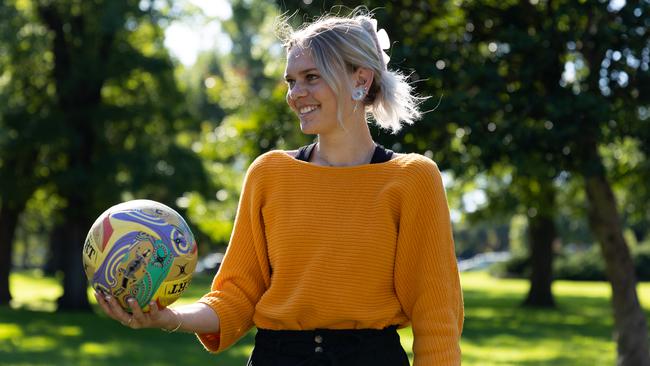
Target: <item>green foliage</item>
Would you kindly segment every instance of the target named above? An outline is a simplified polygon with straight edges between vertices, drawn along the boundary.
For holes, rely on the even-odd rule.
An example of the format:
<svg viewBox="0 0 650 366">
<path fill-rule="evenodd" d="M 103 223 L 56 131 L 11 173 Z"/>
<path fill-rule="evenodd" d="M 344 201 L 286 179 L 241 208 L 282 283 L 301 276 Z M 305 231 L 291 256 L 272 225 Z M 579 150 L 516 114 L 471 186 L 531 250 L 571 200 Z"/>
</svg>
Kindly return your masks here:
<svg viewBox="0 0 650 366">
<path fill-rule="evenodd" d="M 222 24 L 233 42 L 233 48 L 229 54 L 221 54 L 211 51 L 200 56 L 197 63 L 191 68 L 181 73 L 182 84 L 186 85 L 191 104 L 191 113 L 201 124 L 198 133 L 185 133 L 181 135 L 181 144 L 189 147 L 202 158 L 204 167 L 216 189 L 214 194 L 206 195 L 188 192 L 179 200 L 186 207 L 189 216 L 209 238 L 212 243 L 225 246 L 229 239 L 242 185 L 243 174 L 250 163 L 261 153 L 274 149 L 294 149 L 306 143 L 310 139 L 302 135 L 295 120 L 285 101 L 286 87 L 282 81 L 284 62 L 283 51 L 274 35 L 273 25 L 278 13 L 271 3 L 259 1 L 232 1 L 233 17 Z"/>
<path fill-rule="evenodd" d="M 498 278 L 528 278 L 530 275 L 530 264 L 531 260 L 530 255 L 526 252 L 515 252 L 509 260 L 492 265 L 489 269 L 490 274 Z"/>
<path fill-rule="evenodd" d="M 454 238 L 457 255 L 462 258 L 469 258 L 479 253 L 499 251 L 505 251 L 509 249 L 509 244 L 510 240 L 509 233 L 509 228 L 507 224 L 494 220 L 490 221 L 487 220 L 471 224 L 469 225 L 456 225 L 454 228 Z"/>
<path fill-rule="evenodd" d="M 0 7 L 0 91 L 0 166 L 0 198 L 5 206 L 23 206 L 38 184 L 50 176 L 51 170 L 47 165 L 37 169 L 37 165 L 45 163 L 45 151 L 43 145 L 52 132 L 52 128 L 42 128 L 48 121 L 48 114 L 52 107 L 53 92 L 48 75 L 52 70 L 52 54 L 47 48 L 49 41 L 46 30 L 42 25 L 35 23 L 33 17 L 24 13 L 15 7 L 13 2 L 1 3 Z"/>
<path fill-rule="evenodd" d="M 636 271 L 637 279 L 641 281 L 650 281 L 650 240 L 648 240 L 644 243 L 636 246 L 632 248 L 632 252 Z"/>
<path fill-rule="evenodd" d="M 554 279 L 559 280 L 584 281 L 606 281 L 607 277 L 604 261 L 599 246 L 595 245 L 587 248 L 564 250 L 558 254 L 554 262 Z M 507 261 L 493 265 L 490 269 L 490 273 L 496 277 L 513 278 L 527 278 L 530 274 L 530 259 L 528 254 L 524 252 L 516 253 Z M 650 243 L 645 243 L 633 247 L 631 252 L 634 263 L 636 276 L 638 281 L 650 281 Z"/>
<path fill-rule="evenodd" d="M 610 173 L 611 179 L 619 204 L 621 214 L 624 218 L 626 225 L 631 228 L 635 236 L 632 242 L 645 240 L 650 238 L 650 211 L 645 203 L 650 202 L 650 188 L 647 183 L 650 179 L 650 162 L 647 151 L 643 152 L 649 142 L 644 142 L 642 138 L 622 137 L 615 140 L 600 148 L 605 165 Z"/>
<path fill-rule="evenodd" d="M 61 197 L 56 194 L 53 185 L 46 185 L 38 188 L 28 201 L 25 209 L 21 215 L 14 243 L 14 254 L 13 263 L 16 268 L 42 268 L 47 264 L 50 248 L 44 244 L 49 242 L 50 235 L 56 223 L 60 222 L 59 212 L 64 207 L 64 203 Z"/>
<path fill-rule="evenodd" d="M 509 236 L 510 239 L 509 244 L 509 249 L 511 253 L 527 253 L 527 239 L 526 234 L 527 222 L 527 218 L 523 215 L 514 215 L 511 219 L 509 229 L 510 229 Z"/>
<path fill-rule="evenodd" d="M 44 213 L 36 212 L 28 205 L 17 232 L 20 249 L 16 255 L 26 259 L 29 253 L 39 253 L 40 264 L 48 242 L 52 238 L 50 253 L 80 252 L 84 233 L 98 214 L 119 201 L 135 198 L 149 198 L 172 205 L 186 191 L 207 192 L 210 186 L 199 158 L 194 152 L 179 144 L 176 137 L 181 130 L 190 131 L 198 127 L 183 105 L 183 99 L 175 79 L 173 65 L 163 44 L 163 29 L 166 7 L 134 0 L 81 2 L 75 1 L 22 0 L 0 3 L 0 50 L 7 50 L 0 57 L 0 102 L 9 108 L 0 109 L 0 132 L 0 158 L 0 176 L 15 178 L 0 180 L 1 209 L 12 208 L 12 218 L 18 217 L 32 195 L 45 191 L 57 200 L 45 206 L 52 211 L 46 224 L 38 223 Z M 59 255 L 66 288 L 64 295 L 79 294 L 85 284 L 80 276 L 78 256 Z M 61 303 L 70 308 L 84 308 L 86 299 L 66 297 Z M 2 237 L 4 249 L 13 244 L 9 238 Z M 11 267 L 10 258 L 3 267 Z"/>
<path fill-rule="evenodd" d="M 23 189 L 27 198 L 37 186 L 47 180 L 64 193 L 88 183 L 94 195 L 92 213 L 99 212 L 118 200 L 125 191 L 137 196 L 146 196 L 167 201 L 186 190 L 206 188 L 196 158 L 174 145 L 175 130 L 192 128 L 191 120 L 182 112 L 181 97 L 176 87 L 172 68 L 162 43 L 162 30 L 156 22 L 157 13 L 150 12 L 151 17 L 138 9 L 138 3 L 132 1 L 90 4 L 73 2 L 68 8 L 61 1 L 55 6 L 45 2 L 19 1 L 2 5 L 2 46 L 10 51 L 5 54 L 0 96 L 6 107 L 0 114 L 0 128 L 7 131 L 0 143 L 0 168 L 11 169 L 16 180 L 2 179 L 0 195 L 7 201 Z M 94 142 L 92 149 L 93 170 L 76 171 L 71 162 L 76 159 L 75 141 L 82 139 L 88 140 L 91 135 Z M 76 110 L 85 116 L 85 123 L 93 128 L 83 136 L 64 104 L 72 99 Z M 88 95 L 98 90 L 102 101 L 92 107 L 83 105 L 92 95 L 77 96 L 73 94 L 74 82 Z M 59 54 L 55 60 L 55 42 L 67 42 L 69 55 Z M 62 35 L 58 27 L 62 27 L 68 32 Z M 128 18 L 127 24 L 118 21 Z"/>
<path fill-rule="evenodd" d="M 604 261 L 602 255 L 598 246 L 593 246 L 587 250 L 572 252 L 565 252 L 561 254 L 555 262 L 554 273 L 556 278 L 579 281 L 603 281 L 607 280 Z"/>
<path fill-rule="evenodd" d="M 46 160 L 35 171 L 45 175 L 65 196 L 71 189 L 78 190 L 80 184 L 89 184 L 94 197 L 89 213 L 97 213 L 124 197 L 135 196 L 146 196 L 168 202 L 187 190 L 207 190 L 198 159 L 190 152 L 181 148 L 173 140 L 178 131 L 192 129 L 194 123 L 183 110 L 182 97 L 176 85 L 172 67 L 162 42 L 162 30 L 159 24 L 160 14 L 153 11 L 146 13 L 139 9 L 137 1 L 84 3 L 71 2 L 70 7 L 59 1 L 56 6 L 44 2 L 23 1 L 15 4 L 21 5 L 18 18 L 25 17 L 25 29 L 36 29 L 32 32 L 40 42 L 26 45 L 34 64 L 13 59 L 11 65 L 18 72 L 30 73 L 32 80 L 42 80 L 43 88 L 57 93 L 43 93 L 25 87 L 14 92 L 30 101 L 39 100 L 38 95 L 49 96 L 49 108 L 40 108 L 40 114 L 34 113 L 33 108 L 17 105 L 26 118 L 21 122 L 33 123 L 44 136 L 39 143 L 29 140 L 29 135 L 25 128 L 15 134 L 21 146 L 38 146 Z M 92 139 L 92 166 L 83 171 L 76 171 L 72 164 L 79 152 L 75 140 Z M 81 131 L 65 102 L 76 97 L 75 109 L 85 117 L 85 135 L 79 135 Z M 55 63 L 53 52 L 55 39 L 68 44 L 68 57 Z M 100 99 L 94 102 L 74 94 L 74 88 L 88 88 L 87 93 L 98 91 Z M 21 182 L 33 182 L 36 174 L 26 174 Z M 59 26 L 67 30 L 66 35 L 61 38 Z M 21 42 L 32 42 L 29 37 Z"/>
</svg>

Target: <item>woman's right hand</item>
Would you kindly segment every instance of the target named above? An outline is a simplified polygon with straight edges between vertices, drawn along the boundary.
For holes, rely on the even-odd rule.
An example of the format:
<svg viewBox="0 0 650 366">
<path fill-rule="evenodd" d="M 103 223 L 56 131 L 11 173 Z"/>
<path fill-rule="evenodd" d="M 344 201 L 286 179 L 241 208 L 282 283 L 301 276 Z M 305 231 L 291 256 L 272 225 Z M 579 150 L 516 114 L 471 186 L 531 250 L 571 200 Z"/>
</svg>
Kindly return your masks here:
<svg viewBox="0 0 650 366">
<path fill-rule="evenodd" d="M 170 308 L 166 308 L 159 309 L 156 302 L 149 303 L 149 311 L 144 313 L 134 298 L 129 298 L 127 302 L 133 313 L 129 313 L 122 308 L 114 296 L 106 295 L 95 291 L 95 297 L 101 308 L 109 317 L 132 329 L 153 328 L 161 328 L 167 330 L 177 330 L 181 323 L 180 315 Z"/>
</svg>

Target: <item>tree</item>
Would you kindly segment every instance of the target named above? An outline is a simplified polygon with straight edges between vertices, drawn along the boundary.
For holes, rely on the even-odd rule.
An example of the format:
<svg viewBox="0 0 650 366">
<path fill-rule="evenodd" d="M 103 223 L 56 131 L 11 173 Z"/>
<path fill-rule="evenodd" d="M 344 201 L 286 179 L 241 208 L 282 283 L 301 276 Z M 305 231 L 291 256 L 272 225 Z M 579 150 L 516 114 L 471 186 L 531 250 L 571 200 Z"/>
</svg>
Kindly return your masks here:
<svg viewBox="0 0 650 366">
<path fill-rule="evenodd" d="M 509 115 L 508 105 L 512 104 L 512 111 L 526 110 L 534 122 L 528 141 L 536 150 L 519 150 L 526 156 L 540 154 L 556 168 L 583 179 L 589 205 L 589 222 L 593 233 L 600 243 L 613 293 L 612 297 L 619 365 L 649 365 L 646 322 L 636 297 L 634 269 L 622 232 L 622 224 L 598 147 L 623 136 L 633 137 L 647 135 L 636 112 L 638 103 L 648 103 L 648 61 L 645 56 L 650 45 L 644 35 L 649 24 L 642 20 L 649 10 L 649 2 L 629 3 L 619 10 L 602 3 L 589 2 L 580 4 L 558 1 L 539 3 L 520 2 L 515 4 L 467 2 L 462 7 L 471 26 L 456 45 L 458 50 L 459 70 L 473 70 L 465 75 L 455 75 L 465 81 L 464 86 L 481 85 L 481 92 L 502 97 Z M 489 132 L 491 122 L 494 130 L 505 128 L 509 133 L 513 127 L 500 124 L 502 109 L 496 104 L 483 109 L 481 121 Z M 484 53 L 483 64 L 469 56 Z M 625 61 L 616 63 L 616 52 L 627 56 Z M 489 82 L 479 83 L 486 76 L 491 76 Z M 474 107 L 481 107 L 476 103 L 469 103 Z M 548 133 L 540 133 L 545 127 Z"/>
<path fill-rule="evenodd" d="M 44 127 L 48 121 L 46 112 L 51 106 L 52 100 L 47 81 L 48 65 L 41 62 L 47 45 L 42 36 L 44 29 L 35 25 L 22 13 L 16 9 L 15 4 L 2 2 L 0 6 L 0 69 L 4 71 L 0 74 L 0 103 L 3 107 L 0 111 L 0 177 L 0 226 L 0 305 L 7 305 L 11 299 L 9 284 L 9 276 L 13 251 L 13 243 L 19 218 L 32 194 L 47 175 L 47 170 L 37 168 L 42 166 L 43 147 L 50 129 Z"/>
<path fill-rule="evenodd" d="M 100 1 L 90 2 L 62 1 L 54 2 L 43 0 L 36 3 L 34 7 L 40 21 L 47 28 L 51 41 L 52 66 L 51 79 L 55 92 L 55 105 L 49 117 L 57 124 L 56 132 L 50 136 L 50 158 L 62 162 L 53 173 L 52 178 L 58 193 L 66 203 L 62 213 L 63 221 L 57 229 L 61 234 L 54 243 L 62 254 L 64 294 L 59 300 L 59 309 L 88 309 L 85 277 L 82 269 L 80 253 L 87 231 L 96 217 L 109 206 L 129 197 L 145 197 L 166 202 L 179 196 L 186 190 L 205 189 L 206 182 L 201 163 L 192 152 L 179 146 L 174 139 L 178 130 L 192 127 L 194 123 L 181 108 L 181 98 L 174 79 L 173 66 L 162 43 L 162 31 L 158 23 L 161 16 L 151 1 L 150 8 L 140 8 L 139 1 Z"/>
<path fill-rule="evenodd" d="M 295 116 L 285 102 L 286 88 L 282 76 L 284 68 L 284 51 L 274 33 L 274 23 L 278 14 L 274 5 L 262 0 L 244 1 L 231 1 L 232 17 L 221 24 L 234 45 L 228 53 L 222 54 L 216 50 L 200 55 L 196 64 L 184 74 L 183 79 L 191 96 L 193 113 L 198 120 L 202 121 L 200 133 L 195 136 L 185 136 L 187 140 L 194 141 L 193 147 L 203 159 L 214 185 L 220 188 L 215 196 L 209 197 L 188 193 L 183 200 L 190 215 L 213 241 L 224 246 L 228 243 L 236 210 L 244 172 L 252 160 L 260 154 L 273 149 L 294 149 L 308 142 L 310 137 L 302 135 L 297 125 Z"/>
</svg>

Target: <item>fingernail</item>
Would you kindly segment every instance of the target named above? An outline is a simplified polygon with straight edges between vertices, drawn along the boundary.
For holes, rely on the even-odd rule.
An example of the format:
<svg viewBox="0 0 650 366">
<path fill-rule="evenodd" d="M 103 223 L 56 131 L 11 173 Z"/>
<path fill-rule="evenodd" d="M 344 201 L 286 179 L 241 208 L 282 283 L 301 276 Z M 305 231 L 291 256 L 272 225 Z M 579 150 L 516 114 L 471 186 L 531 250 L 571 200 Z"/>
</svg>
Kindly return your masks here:
<svg viewBox="0 0 650 366">
<path fill-rule="evenodd" d="M 110 295 L 106 295 L 105 298 L 106 301 L 111 301 L 111 296 Z"/>
<path fill-rule="evenodd" d="M 135 300 L 132 298 L 128 298 L 130 299 L 127 299 L 128 304 L 129 303 L 133 303 Z"/>
</svg>

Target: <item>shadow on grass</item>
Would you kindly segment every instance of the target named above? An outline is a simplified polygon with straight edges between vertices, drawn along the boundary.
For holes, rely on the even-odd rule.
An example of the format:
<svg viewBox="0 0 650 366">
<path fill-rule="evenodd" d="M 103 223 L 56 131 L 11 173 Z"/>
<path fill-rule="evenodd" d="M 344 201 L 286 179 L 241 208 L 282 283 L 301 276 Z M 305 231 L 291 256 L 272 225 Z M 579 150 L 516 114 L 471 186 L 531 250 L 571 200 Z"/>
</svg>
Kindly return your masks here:
<svg viewBox="0 0 650 366">
<path fill-rule="evenodd" d="M 465 291 L 466 319 L 466 331 L 463 338 L 479 343 L 489 335 L 508 334 L 532 340 L 545 338 L 558 335 L 566 336 L 568 334 L 599 338 L 606 342 L 611 340 L 612 325 L 611 312 L 608 301 L 598 298 L 563 296 L 556 309 L 533 308 L 520 306 L 522 300 L 520 296 L 507 297 L 502 295 L 493 297 L 487 296 L 485 292 L 471 291 Z"/>
</svg>

